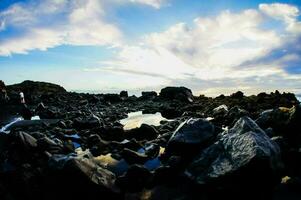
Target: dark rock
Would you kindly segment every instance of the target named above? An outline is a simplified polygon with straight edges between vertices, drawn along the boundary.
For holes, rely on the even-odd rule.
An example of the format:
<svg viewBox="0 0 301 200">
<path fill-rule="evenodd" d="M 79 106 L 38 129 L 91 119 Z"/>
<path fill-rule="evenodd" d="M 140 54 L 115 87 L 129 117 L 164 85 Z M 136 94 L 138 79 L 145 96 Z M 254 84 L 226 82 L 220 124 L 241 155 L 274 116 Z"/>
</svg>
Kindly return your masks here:
<svg viewBox="0 0 301 200">
<path fill-rule="evenodd" d="M 158 144 L 152 143 L 150 144 L 149 144 L 144 148 L 145 150 L 145 155 L 149 156 L 148 157 L 152 159 L 158 156 L 160 151 L 160 146 Z"/>
<path fill-rule="evenodd" d="M 148 160 L 148 156 L 144 154 L 139 153 L 126 148 L 122 151 L 122 156 L 127 163 L 132 164 L 143 164 Z"/>
<path fill-rule="evenodd" d="M 92 115 L 91 116 L 83 118 L 79 118 L 81 117 L 75 119 L 73 123 L 74 128 L 81 130 L 83 129 L 87 129 L 96 128 L 100 127 L 102 123 L 101 122 L 100 118 L 96 117 L 98 116 Z"/>
<path fill-rule="evenodd" d="M 21 113 L 20 113 L 22 117 L 26 120 L 31 120 L 31 118 L 33 115 L 31 111 L 26 104 L 22 104 L 22 106 Z"/>
<path fill-rule="evenodd" d="M 192 157 L 196 154 L 202 149 L 213 143 L 216 136 L 215 128 L 212 123 L 204 119 L 196 119 L 190 118 L 192 119 L 187 120 L 180 125 L 175 131 L 168 143 L 165 151 L 167 156 L 175 155 L 179 155 L 185 157 Z"/>
<path fill-rule="evenodd" d="M 225 117 L 225 124 L 228 125 L 232 126 L 236 121 L 242 117 L 247 116 L 249 116 L 249 112 L 245 110 L 238 107 L 239 106 L 235 106 L 231 108 L 227 113 Z"/>
<path fill-rule="evenodd" d="M 58 194 L 62 195 L 60 199 L 64 199 L 63 197 L 75 199 L 79 199 L 84 196 L 85 198 L 92 199 L 103 196 L 109 199 L 116 199 L 119 195 L 119 191 L 115 184 L 115 175 L 111 172 L 98 166 L 92 159 L 81 157 L 68 157 L 56 156 L 51 159 L 49 163 L 50 166 L 53 171 L 49 176 L 49 187 L 52 188 L 50 196 L 58 195 Z M 66 192 L 66 185 L 68 188 L 72 188 L 72 192 Z"/>
<path fill-rule="evenodd" d="M 171 100 L 175 99 L 178 100 L 186 102 L 192 102 L 193 100 L 193 95 L 191 90 L 185 87 L 168 87 L 161 89 L 160 96 L 160 97 L 165 98 Z"/>
<path fill-rule="evenodd" d="M 119 96 L 123 99 L 129 98 L 128 97 L 128 92 L 126 91 L 121 91 Z"/>
<path fill-rule="evenodd" d="M 142 190 L 149 182 L 152 176 L 151 172 L 148 171 L 144 166 L 138 165 L 131 165 L 130 167 L 125 174 L 119 177 L 118 178 L 116 182 L 117 185 L 123 190 L 131 192 L 137 192 Z"/>
<path fill-rule="evenodd" d="M 88 136 L 87 143 L 88 147 L 93 156 L 97 157 L 98 156 L 102 154 L 106 154 L 108 153 L 108 149 L 109 143 L 106 141 L 102 140 L 100 136 L 95 134 Z"/>
<path fill-rule="evenodd" d="M 120 96 L 117 94 L 104 94 L 104 99 L 106 102 L 115 103 L 120 102 L 122 100 Z"/>
<path fill-rule="evenodd" d="M 161 110 L 161 113 L 162 117 L 163 117 L 167 119 L 173 119 L 179 117 L 183 115 L 183 111 L 176 107 L 166 106 L 162 106 L 160 110 Z"/>
<path fill-rule="evenodd" d="M 233 98 L 240 99 L 244 97 L 244 96 L 243 92 L 239 91 L 237 92 L 232 94 L 229 96 Z"/>
<path fill-rule="evenodd" d="M 57 141 L 51 140 L 51 139 L 47 137 L 44 137 L 37 140 L 37 142 L 38 148 L 42 151 L 46 151 L 52 154 L 57 154 L 64 153 L 64 149 L 63 144 L 61 141 L 55 140 Z"/>
<path fill-rule="evenodd" d="M 280 151 L 279 146 L 267 136 L 263 130 L 259 128 L 257 124 L 248 117 L 244 117 L 237 121 L 234 127 L 223 133 L 218 141 L 199 154 L 200 155 L 192 162 L 186 173 L 200 184 L 208 183 L 212 182 L 217 184 L 219 179 L 220 180 L 226 181 L 225 184 L 236 184 L 236 186 L 249 187 L 249 185 L 256 186 L 258 188 L 263 186 L 266 188 L 267 185 L 272 186 L 277 180 L 276 172 L 281 168 Z"/>
<path fill-rule="evenodd" d="M 157 138 L 158 134 L 159 134 L 155 127 L 146 124 L 142 124 L 139 128 L 136 128 L 128 130 L 125 132 L 125 136 L 127 139 L 131 139 L 133 138 L 137 140 L 142 140 L 146 139 L 147 140 L 151 140 Z"/>
<path fill-rule="evenodd" d="M 36 96 L 37 96 L 45 94 L 59 94 L 66 93 L 66 90 L 62 87 L 58 85 L 50 83 L 43 82 L 29 81 L 24 81 L 23 83 L 17 84 L 7 86 L 7 91 L 9 96 L 14 96 L 14 94 L 19 94 L 19 91 L 22 91 L 24 94 L 27 102 L 29 103 L 33 103 L 35 95 Z"/>
<path fill-rule="evenodd" d="M 157 92 L 153 91 L 144 91 L 141 93 L 142 95 L 140 98 L 140 99 L 145 100 L 152 100 L 156 98 L 157 96 Z"/>
<path fill-rule="evenodd" d="M 300 125 L 301 117 L 301 106 L 297 105 L 289 109 L 289 108 L 280 107 L 280 108 L 268 110 L 262 112 L 256 121 L 260 127 L 265 128 L 269 128 L 270 126 L 273 130 L 273 131 L 276 136 L 282 136 L 293 146 L 299 146 L 301 143 L 301 123 Z"/>
<path fill-rule="evenodd" d="M 37 147 L 37 140 L 33 137 L 27 133 L 25 132 L 19 131 L 14 133 L 13 132 L 14 140 L 19 144 L 17 145 L 24 148 L 22 149 L 29 149 L 27 150 Z"/>
</svg>

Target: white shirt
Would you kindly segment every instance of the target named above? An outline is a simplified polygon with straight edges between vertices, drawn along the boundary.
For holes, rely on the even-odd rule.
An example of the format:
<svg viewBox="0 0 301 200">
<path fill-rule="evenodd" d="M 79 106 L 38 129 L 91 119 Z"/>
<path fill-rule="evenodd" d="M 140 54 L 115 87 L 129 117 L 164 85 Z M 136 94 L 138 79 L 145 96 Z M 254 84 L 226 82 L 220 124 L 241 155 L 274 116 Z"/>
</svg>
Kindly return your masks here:
<svg viewBox="0 0 301 200">
<path fill-rule="evenodd" d="M 24 98 L 24 93 L 22 92 L 20 92 L 20 98 Z"/>
</svg>

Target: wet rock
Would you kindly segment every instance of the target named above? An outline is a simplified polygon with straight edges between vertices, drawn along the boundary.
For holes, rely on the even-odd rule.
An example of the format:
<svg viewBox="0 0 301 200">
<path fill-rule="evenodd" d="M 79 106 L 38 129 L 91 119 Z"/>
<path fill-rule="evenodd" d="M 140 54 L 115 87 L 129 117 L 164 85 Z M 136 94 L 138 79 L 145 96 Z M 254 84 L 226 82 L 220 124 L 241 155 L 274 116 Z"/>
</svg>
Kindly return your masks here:
<svg viewBox="0 0 301 200">
<path fill-rule="evenodd" d="M 267 110 L 261 113 L 257 120 L 255 121 L 263 128 L 267 128 L 272 127 L 273 131 L 276 136 L 282 136 L 293 146 L 299 146 L 301 143 L 301 123 L 300 125 L 301 117 L 301 109 L 300 105 L 296 105 L 289 109 L 290 108 L 279 107 L 281 108 Z"/>
<path fill-rule="evenodd" d="M 131 165 L 130 167 L 125 174 L 119 177 L 118 178 L 116 182 L 117 185 L 125 191 L 134 192 L 140 191 L 149 183 L 152 176 L 151 172 L 148 171 L 144 166 L 138 165 Z"/>
<path fill-rule="evenodd" d="M 149 144 L 144 148 L 145 150 L 145 155 L 149 156 L 148 157 L 152 159 L 158 156 L 160 151 L 160 146 L 158 144 L 152 143 L 150 144 Z"/>
<path fill-rule="evenodd" d="M 24 148 L 25 149 L 29 149 L 27 150 L 37 147 L 37 140 L 33 137 L 27 133 L 22 131 L 18 131 L 18 132 L 13 133 L 14 140 L 19 144 L 17 145 Z"/>
<path fill-rule="evenodd" d="M 216 136 L 215 128 L 212 123 L 204 119 L 196 118 L 197 119 L 191 118 L 182 123 L 175 131 L 170 139 L 168 143 L 165 151 L 167 156 L 175 155 L 179 155 L 185 157 L 192 157 L 196 154 L 202 149 L 213 143 Z"/>
<path fill-rule="evenodd" d="M 146 139 L 147 140 L 151 140 L 157 138 L 158 134 L 159 134 L 155 127 L 146 124 L 142 124 L 139 128 L 136 128 L 128 130 L 125 132 L 125 136 L 127 139 L 131 139 L 133 138 L 137 140 L 142 140 Z"/>
<path fill-rule="evenodd" d="M 271 187 L 277 179 L 277 170 L 281 169 L 280 150 L 278 145 L 268 137 L 265 133 L 254 121 L 247 117 L 243 117 L 237 121 L 233 127 L 221 135 L 218 141 L 203 151 L 191 164 L 187 170 L 187 174 L 197 182 L 200 184 L 209 183 L 213 182 L 217 184 L 219 180 L 223 180 L 225 184 L 228 183 L 234 184 L 237 186 L 248 187 L 255 184 L 256 188 L 267 184 Z"/>
<path fill-rule="evenodd" d="M 122 152 L 122 156 L 127 163 L 132 164 L 143 164 L 148 160 L 148 156 L 144 154 L 125 148 Z"/>
<path fill-rule="evenodd" d="M 38 148 L 42 151 L 46 151 L 52 154 L 57 154 L 64 153 L 63 143 L 57 139 L 55 140 L 51 140 L 51 139 L 47 137 L 44 137 L 37 140 L 37 142 Z"/>
<path fill-rule="evenodd" d="M 223 104 L 224 105 L 221 105 L 213 109 L 213 113 L 212 113 L 214 117 L 222 115 L 222 116 L 226 115 L 228 111 L 228 107 L 227 106 Z"/>
<path fill-rule="evenodd" d="M 123 141 L 125 136 L 125 132 L 122 126 L 106 126 L 101 128 L 99 133 L 102 138 L 106 140 L 117 141 Z"/>
<path fill-rule="evenodd" d="M 225 117 L 225 125 L 229 125 L 232 126 L 236 121 L 242 117 L 247 116 L 249 116 L 249 112 L 245 110 L 238 107 L 239 106 L 235 106 L 231 108 L 227 113 Z"/>
<path fill-rule="evenodd" d="M 87 140 L 87 145 L 90 150 L 91 154 L 96 157 L 102 154 L 107 154 L 109 149 L 108 150 L 109 144 L 107 141 L 102 140 L 100 136 L 99 135 L 93 134 L 94 135 L 90 135 Z"/>
<path fill-rule="evenodd" d="M 107 198 L 112 199 L 116 199 L 119 195 L 119 191 L 115 184 L 115 175 L 111 172 L 107 170 L 102 168 L 98 165 L 91 159 L 82 157 L 63 157 L 58 156 L 50 159 L 50 164 L 52 171 L 50 175 L 50 185 L 53 191 L 56 195 L 60 194 L 68 198 L 77 199 L 84 196 L 85 198 L 92 199 L 98 196 L 99 197 L 105 196 Z M 72 188 L 72 193 L 66 193 L 65 189 L 67 185 L 69 189 Z"/>
<path fill-rule="evenodd" d="M 193 95 L 191 90 L 185 87 L 167 87 L 162 89 L 161 89 L 160 93 L 160 97 L 171 100 L 175 99 L 178 100 L 186 102 L 192 102 L 193 100 Z"/>
<path fill-rule="evenodd" d="M 102 123 L 101 122 L 100 118 L 96 117 L 98 116 L 92 115 L 91 116 L 84 118 L 79 117 L 74 120 L 73 123 L 74 128 L 81 130 L 83 129 L 87 129 L 96 128 L 100 127 Z"/>
</svg>

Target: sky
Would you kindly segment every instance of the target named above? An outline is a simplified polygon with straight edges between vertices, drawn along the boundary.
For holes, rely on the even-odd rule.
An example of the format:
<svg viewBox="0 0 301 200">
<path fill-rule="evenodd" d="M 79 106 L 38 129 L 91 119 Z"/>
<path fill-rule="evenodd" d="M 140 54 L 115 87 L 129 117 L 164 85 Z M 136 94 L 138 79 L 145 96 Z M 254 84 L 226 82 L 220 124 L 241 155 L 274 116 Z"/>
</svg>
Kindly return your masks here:
<svg viewBox="0 0 301 200">
<path fill-rule="evenodd" d="M 71 91 L 100 92 L 117 92 L 127 89 L 132 95 L 147 90 L 158 90 L 166 86 L 184 86 L 190 88 L 195 95 L 204 94 L 208 96 L 231 93 L 240 90 L 249 95 L 264 91 L 269 92 L 276 90 L 301 94 L 301 0 L 280 0 L 276 1 L 262 0 L 104 0 L 0 0 L 0 78 L 7 84 L 19 83 L 25 80 L 45 81 L 59 84 Z"/>
</svg>

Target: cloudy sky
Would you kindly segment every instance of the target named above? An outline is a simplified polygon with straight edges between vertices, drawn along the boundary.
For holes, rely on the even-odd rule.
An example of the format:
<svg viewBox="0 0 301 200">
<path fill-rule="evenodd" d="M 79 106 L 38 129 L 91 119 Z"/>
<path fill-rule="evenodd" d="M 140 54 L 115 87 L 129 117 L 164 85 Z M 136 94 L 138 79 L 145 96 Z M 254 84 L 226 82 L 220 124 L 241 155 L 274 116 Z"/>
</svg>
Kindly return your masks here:
<svg viewBox="0 0 301 200">
<path fill-rule="evenodd" d="M 69 90 L 112 92 L 125 89 L 135 93 L 144 90 L 157 90 L 167 85 L 184 86 L 191 88 L 196 95 L 203 94 L 210 96 L 221 94 L 228 94 L 241 89 L 248 95 L 264 91 L 270 92 L 276 89 L 282 91 L 301 92 L 301 0 L 280 0 L 276 2 L 267 0 L 120 0 L 0 0 L 0 78 L 8 84 L 16 83 L 28 79 L 58 83 Z"/>
</svg>

